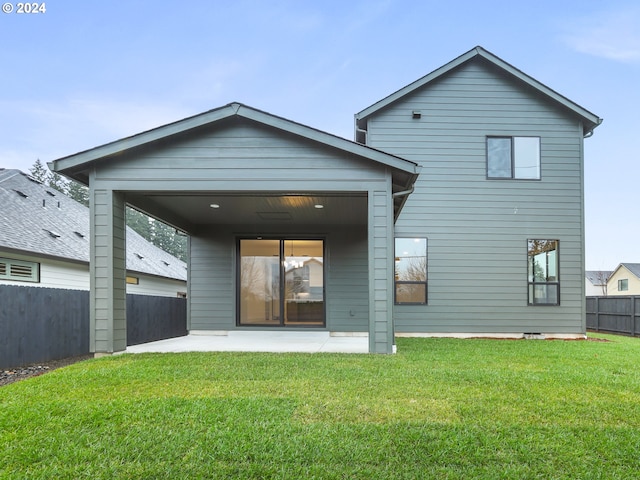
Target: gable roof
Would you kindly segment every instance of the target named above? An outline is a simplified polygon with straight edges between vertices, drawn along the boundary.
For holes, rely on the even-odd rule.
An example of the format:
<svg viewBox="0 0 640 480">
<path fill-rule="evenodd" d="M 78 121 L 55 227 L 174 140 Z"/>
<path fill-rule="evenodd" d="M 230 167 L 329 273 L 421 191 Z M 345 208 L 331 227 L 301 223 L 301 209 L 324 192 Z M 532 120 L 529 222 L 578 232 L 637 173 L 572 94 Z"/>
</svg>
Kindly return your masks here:
<svg viewBox="0 0 640 480">
<path fill-rule="evenodd" d="M 89 234 L 90 222 L 89 209 L 55 189 L 46 186 L 32 177 L 18 170 L 10 169 L 0 169 L 0 233 L 0 249 L 88 263 L 90 250 Z M 127 252 L 127 270 L 151 275 L 185 281 L 187 276 L 186 263 L 153 245 L 127 226 L 126 236 Z"/>
<path fill-rule="evenodd" d="M 606 285 L 607 281 L 613 273 L 612 271 L 585 271 L 585 277 L 591 284 L 595 286 L 599 286 Z"/>
<path fill-rule="evenodd" d="M 597 126 L 602 123 L 602 119 L 560 94 L 521 71 L 480 46 L 475 47 L 450 62 L 408 85 L 370 106 L 355 115 L 356 124 L 391 104 L 453 70 L 465 63 L 476 58 L 482 58 L 498 67 L 508 74 L 536 90 L 550 99 L 566 108 L 581 118 L 584 124 L 583 131 L 584 136 L 590 135 Z"/>
<path fill-rule="evenodd" d="M 640 279 L 640 263 L 621 263 L 616 269 L 613 273 L 616 273 L 622 267 L 624 267 L 634 275 Z"/>
<path fill-rule="evenodd" d="M 203 126 L 208 125 L 233 117 L 244 118 L 339 150 L 345 153 L 356 155 L 374 161 L 408 175 L 409 180 L 402 188 L 410 189 L 421 169 L 416 163 L 357 143 L 311 127 L 282 118 L 237 102 L 235 102 L 218 108 L 97 147 L 49 162 L 49 168 L 53 171 L 61 173 L 86 185 L 89 183 L 86 171 L 92 162 L 123 153 L 134 148 L 150 144 Z"/>
</svg>

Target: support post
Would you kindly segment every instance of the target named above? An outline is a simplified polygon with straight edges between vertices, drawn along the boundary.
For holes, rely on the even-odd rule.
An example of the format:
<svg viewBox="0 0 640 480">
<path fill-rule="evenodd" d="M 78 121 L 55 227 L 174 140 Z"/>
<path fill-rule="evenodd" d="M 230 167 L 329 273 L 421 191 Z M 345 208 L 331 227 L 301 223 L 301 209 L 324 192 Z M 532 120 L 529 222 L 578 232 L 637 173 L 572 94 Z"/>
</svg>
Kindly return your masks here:
<svg viewBox="0 0 640 480">
<path fill-rule="evenodd" d="M 393 281 L 394 275 L 393 264 L 393 202 L 391 194 L 390 180 L 386 190 L 369 191 L 368 198 L 368 233 L 369 283 L 370 314 L 369 323 L 369 353 L 394 353 L 393 298 Z"/>
<path fill-rule="evenodd" d="M 126 333 L 126 242 L 125 209 L 124 194 L 107 189 L 100 189 L 95 186 L 95 181 L 91 181 L 90 200 L 91 224 L 90 274 L 90 350 L 97 355 L 125 351 L 127 342 Z"/>
</svg>

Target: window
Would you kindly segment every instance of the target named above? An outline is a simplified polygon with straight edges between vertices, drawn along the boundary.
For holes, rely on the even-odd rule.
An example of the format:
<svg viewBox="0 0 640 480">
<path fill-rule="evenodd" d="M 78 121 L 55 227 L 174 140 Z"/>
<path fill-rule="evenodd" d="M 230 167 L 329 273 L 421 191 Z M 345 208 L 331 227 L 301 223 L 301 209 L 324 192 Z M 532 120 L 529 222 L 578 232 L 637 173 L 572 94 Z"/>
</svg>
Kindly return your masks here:
<svg viewBox="0 0 640 480">
<path fill-rule="evenodd" d="M 618 291 L 628 291 L 628 279 L 620 279 L 622 280 L 618 280 Z"/>
<path fill-rule="evenodd" d="M 5 258 L 0 258 L 0 279 L 18 281 L 32 282 L 36 283 L 40 282 L 39 263 L 22 261 Z"/>
<path fill-rule="evenodd" d="M 519 179 L 536 180 L 540 179 L 540 137 L 487 137 L 487 178 L 494 179 Z"/>
<path fill-rule="evenodd" d="M 427 304 L 427 238 L 395 238 L 395 304 Z"/>
<path fill-rule="evenodd" d="M 536 239 L 532 240 L 528 240 L 528 305 L 560 305 L 559 265 L 558 261 L 559 245 L 559 240 L 551 240 Z"/>
</svg>

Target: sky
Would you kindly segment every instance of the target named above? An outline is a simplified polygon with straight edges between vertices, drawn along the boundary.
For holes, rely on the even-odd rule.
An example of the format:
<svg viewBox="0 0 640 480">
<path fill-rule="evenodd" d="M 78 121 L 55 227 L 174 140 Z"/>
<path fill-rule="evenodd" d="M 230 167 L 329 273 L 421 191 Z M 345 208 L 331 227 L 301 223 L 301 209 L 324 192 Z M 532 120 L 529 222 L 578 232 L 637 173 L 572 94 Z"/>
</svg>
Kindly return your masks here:
<svg viewBox="0 0 640 480">
<path fill-rule="evenodd" d="M 38 158 L 44 163 L 236 101 L 352 140 L 354 114 L 479 45 L 605 120 L 585 141 L 586 266 L 588 270 L 613 270 L 620 262 L 640 263 L 640 155 L 634 139 L 640 132 L 640 5 L 636 0 L 570 0 L 506 1 L 378 0 L 248 1 L 52 0 L 45 3 L 44 13 L 19 14 L 17 2 L 4 2 L 0 20 L 0 167 L 28 170 Z"/>
</svg>

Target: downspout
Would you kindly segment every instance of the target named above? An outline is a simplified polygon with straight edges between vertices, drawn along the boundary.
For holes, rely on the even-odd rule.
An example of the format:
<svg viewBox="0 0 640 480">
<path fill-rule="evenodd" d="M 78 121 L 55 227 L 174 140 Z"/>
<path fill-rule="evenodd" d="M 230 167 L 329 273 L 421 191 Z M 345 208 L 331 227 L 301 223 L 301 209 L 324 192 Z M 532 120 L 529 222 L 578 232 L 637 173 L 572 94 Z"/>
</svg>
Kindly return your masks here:
<svg viewBox="0 0 640 480">
<path fill-rule="evenodd" d="M 392 197 L 395 198 L 397 197 L 411 195 L 409 194 L 413 193 L 415 187 L 412 184 L 412 186 L 410 189 L 398 192 L 392 193 Z"/>
</svg>

